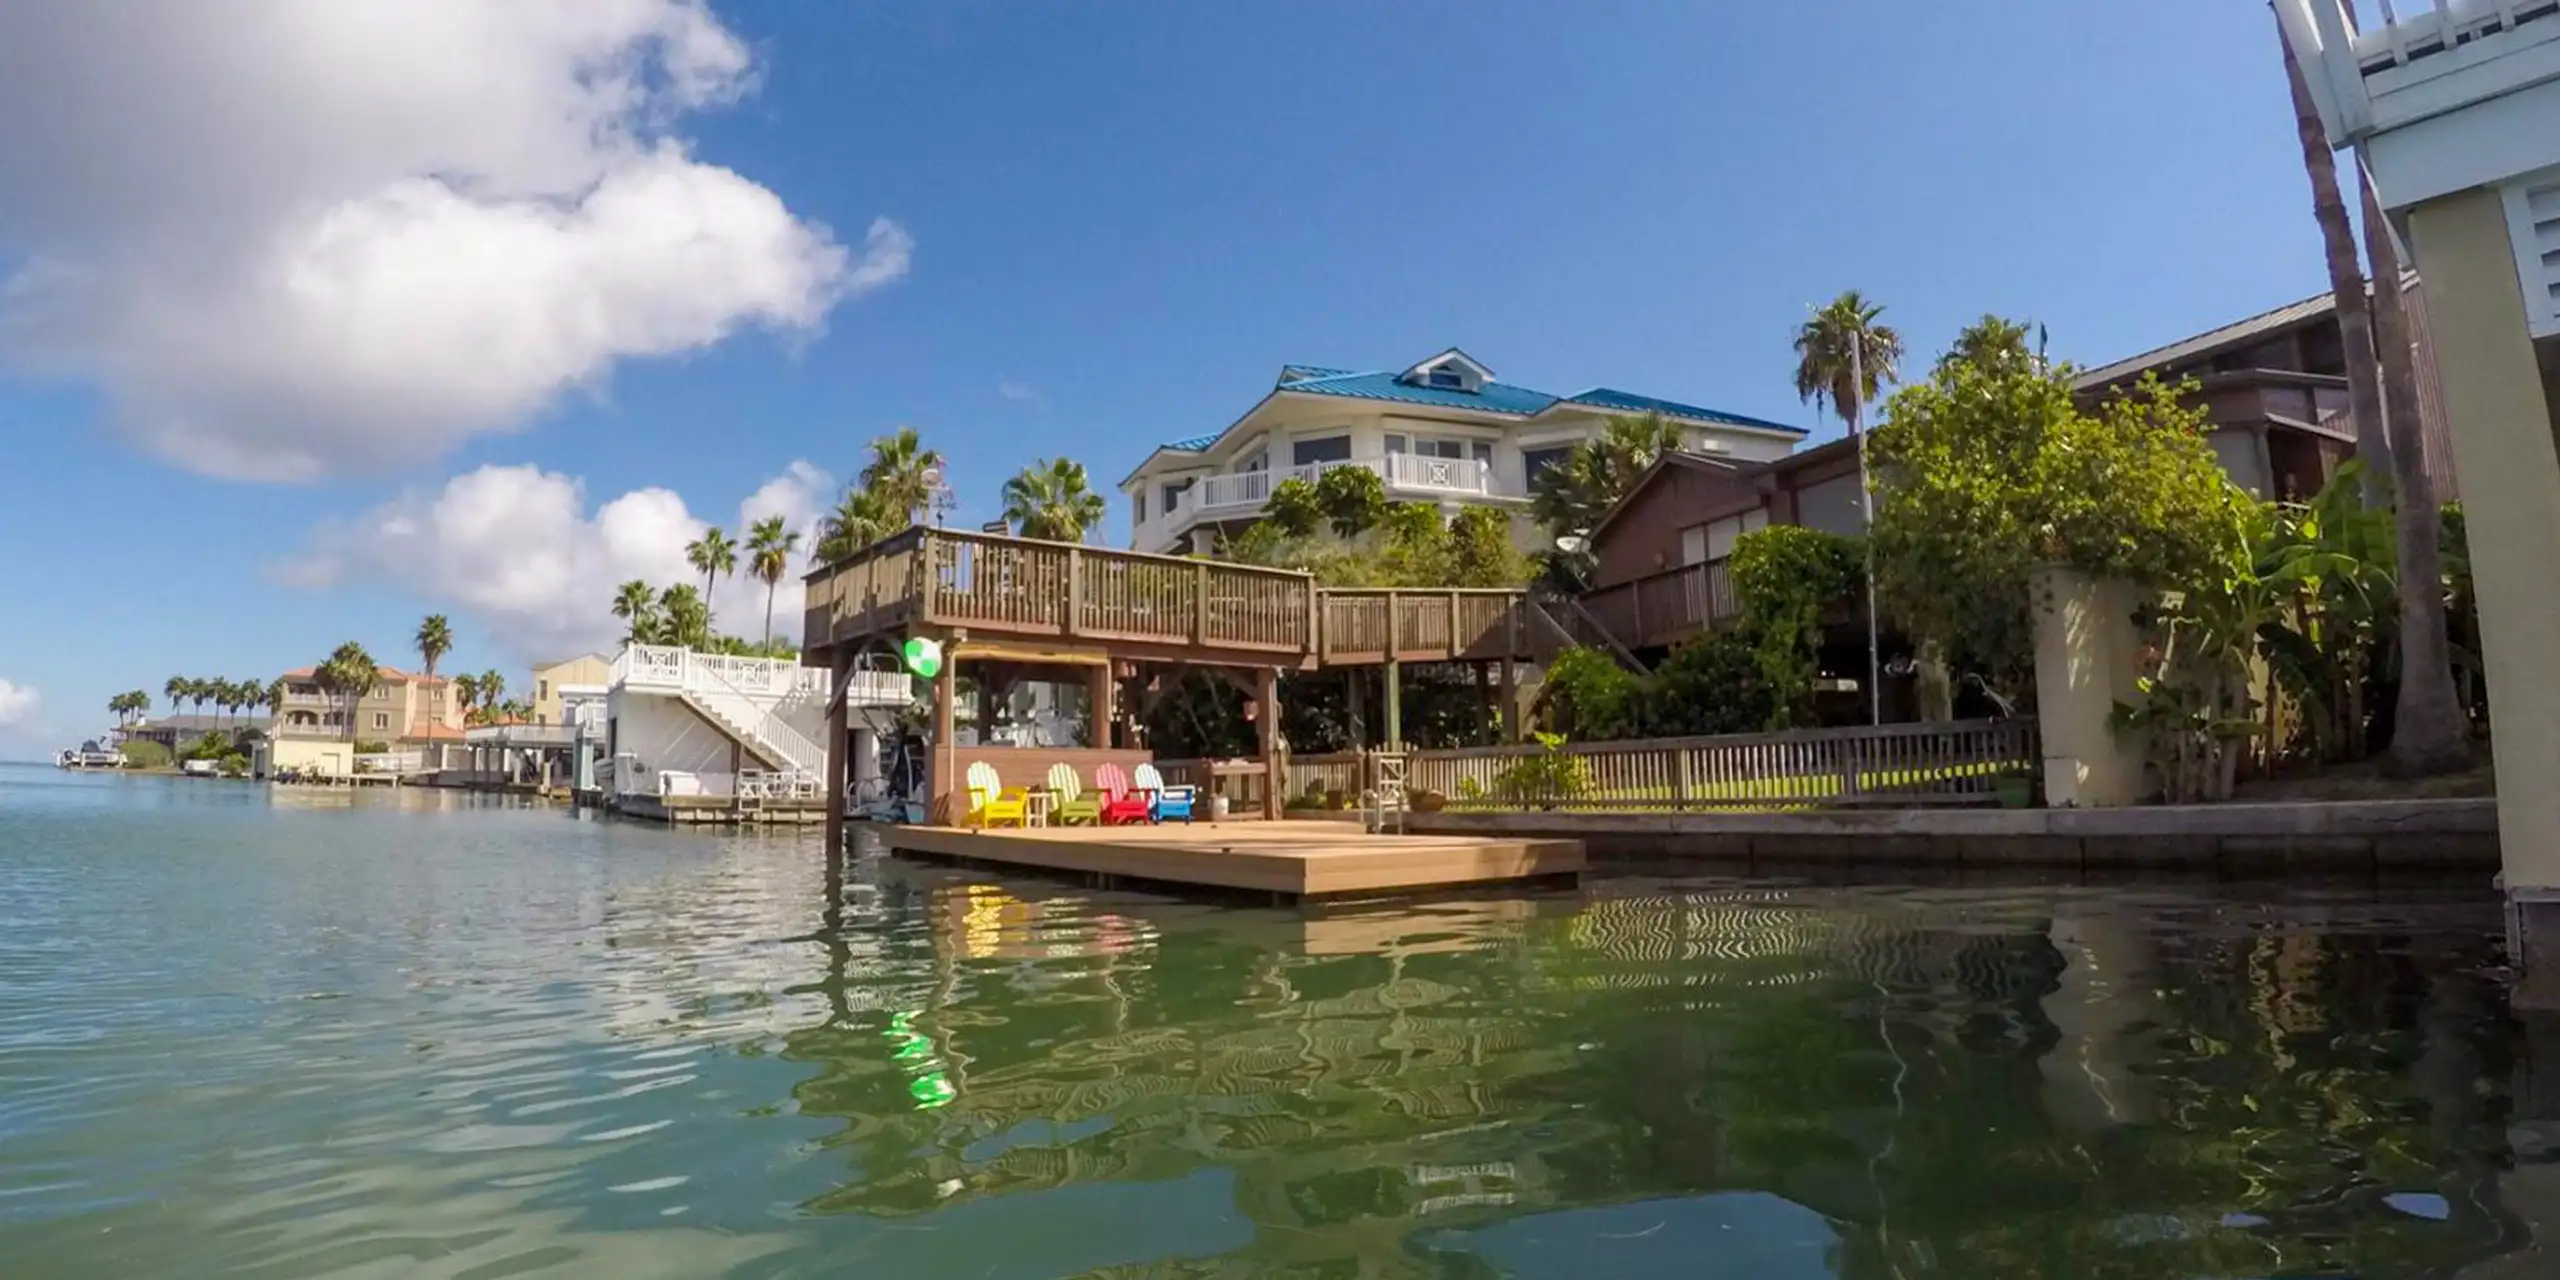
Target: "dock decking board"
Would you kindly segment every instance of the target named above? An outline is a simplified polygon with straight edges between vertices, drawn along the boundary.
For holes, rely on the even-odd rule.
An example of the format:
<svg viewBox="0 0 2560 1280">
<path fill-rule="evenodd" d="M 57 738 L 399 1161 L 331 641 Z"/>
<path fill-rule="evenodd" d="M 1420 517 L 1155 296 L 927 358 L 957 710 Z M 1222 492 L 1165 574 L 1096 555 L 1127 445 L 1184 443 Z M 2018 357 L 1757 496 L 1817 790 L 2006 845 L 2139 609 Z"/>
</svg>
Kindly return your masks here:
<svg viewBox="0 0 2560 1280">
<path fill-rule="evenodd" d="M 1332 823 L 1251 822 L 1181 826 L 976 830 L 915 826 L 881 826 L 878 835 L 893 850 L 992 864 L 1120 877 L 1218 889 L 1269 892 L 1300 897 L 1475 886 L 1578 873 L 1588 865 L 1581 842 L 1572 839 L 1368 834 Z"/>
</svg>

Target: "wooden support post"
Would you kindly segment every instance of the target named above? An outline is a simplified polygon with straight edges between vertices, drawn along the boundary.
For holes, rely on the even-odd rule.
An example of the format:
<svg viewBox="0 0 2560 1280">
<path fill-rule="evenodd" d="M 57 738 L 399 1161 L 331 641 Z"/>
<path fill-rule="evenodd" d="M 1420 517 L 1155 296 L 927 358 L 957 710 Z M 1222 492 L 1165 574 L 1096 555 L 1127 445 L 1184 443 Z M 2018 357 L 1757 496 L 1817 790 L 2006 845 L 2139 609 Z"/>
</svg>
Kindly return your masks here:
<svg viewBox="0 0 2560 1280">
<path fill-rule="evenodd" d="M 848 794 L 847 782 L 850 754 L 845 731 L 844 701 L 852 670 L 850 649 L 838 645 L 829 658 L 832 680 L 822 741 L 824 748 L 824 785 L 826 789 L 825 847 L 828 867 L 832 868 L 844 852 Z"/>
<path fill-rule="evenodd" d="M 1194 607 L 1190 627 L 1190 641 L 1195 647 L 1204 644 L 1208 633 L 1210 567 L 1205 561 L 1196 563 L 1193 584 Z"/>
<path fill-rule="evenodd" d="M 1257 726 L 1258 746 L 1264 762 L 1265 774 L 1263 817 L 1267 820 L 1278 820 L 1281 816 L 1282 796 L 1286 780 L 1280 753 L 1278 687 L 1278 672 L 1275 667 L 1257 668 Z"/>
<path fill-rule="evenodd" d="M 929 793 L 930 801 L 929 820 L 942 825 L 957 826 L 964 815 L 956 806 L 960 793 L 956 777 L 956 658 L 947 656 L 934 680 L 933 709 L 934 756 L 930 772 Z"/>
<path fill-rule="evenodd" d="M 1112 730 L 1115 716 L 1114 699 L 1115 683 L 1108 662 L 1088 668 L 1087 683 L 1091 726 L 1088 745 L 1098 750 L 1113 747 Z"/>
<path fill-rule="evenodd" d="M 1401 749 L 1400 663 L 1391 658 L 1384 664 L 1385 745 L 1388 750 Z"/>
<path fill-rule="evenodd" d="M 1526 595 L 1513 597 L 1505 613 L 1504 650 L 1500 674 L 1502 730 L 1505 744 L 1520 741 L 1519 722 L 1519 669 L 1515 662 L 1521 657 L 1521 627 L 1523 611 L 1527 606 Z"/>
<path fill-rule="evenodd" d="M 1081 549 L 1071 546 L 1067 551 L 1066 595 L 1062 605 L 1062 634 L 1069 636 L 1081 635 L 1081 607 L 1084 596 L 1082 585 L 1084 573 Z"/>
<path fill-rule="evenodd" d="M 1480 662 L 1472 664 L 1475 684 L 1481 731 L 1478 738 L 1490 737 L 1497 732 L 1495 725 L 1495 708 L 1492 697 L 1490 664 Z"/>
<path fill-rule="evenodd" d="M 1346 707 L 1353 749 L 1358 750 L 1368 747 L 1368 736 L 1366 718 L 1366 671 L 1362 668 L 1354 666 L 1343 668 L 1346 686 Z"/>
</svg>

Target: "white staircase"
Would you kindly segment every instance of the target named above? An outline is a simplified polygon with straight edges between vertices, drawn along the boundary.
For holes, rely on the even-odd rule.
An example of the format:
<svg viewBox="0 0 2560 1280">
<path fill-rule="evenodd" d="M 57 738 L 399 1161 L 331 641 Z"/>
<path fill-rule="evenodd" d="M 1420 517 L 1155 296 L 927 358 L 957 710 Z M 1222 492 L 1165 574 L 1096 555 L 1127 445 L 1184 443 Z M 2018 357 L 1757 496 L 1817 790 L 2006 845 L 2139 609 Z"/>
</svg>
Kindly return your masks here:
<svg viewBox="0 0 2560 1280">
<path fill-rule="evenodd" d="M 829 697 L 829 673 L 783 661 L 698 653 L 678 647 L 629 645 L 614 660 L 613 683 L 631 689 L 672 696 L 735 741 L 769 771 L 822 773 L 825 759 L 823 745 L 784 719 L 782 707 L 824 707 Z"/>
</svg>

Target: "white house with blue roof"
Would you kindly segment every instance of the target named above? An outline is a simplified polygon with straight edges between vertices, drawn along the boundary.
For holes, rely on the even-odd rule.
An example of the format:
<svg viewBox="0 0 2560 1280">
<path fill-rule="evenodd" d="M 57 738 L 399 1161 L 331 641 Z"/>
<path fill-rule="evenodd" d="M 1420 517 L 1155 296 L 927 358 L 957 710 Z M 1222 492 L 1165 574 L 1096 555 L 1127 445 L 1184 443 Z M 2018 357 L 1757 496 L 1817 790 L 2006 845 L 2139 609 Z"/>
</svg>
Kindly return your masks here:
<svg viewBox="0 0 2560 1280">
<path fill-rule="evenodd" d="M 1161 444 L 1120 483 L 1131 509 L 1130 544 L 1136 551 L 1173 554 L 1214 550 L 1216 538 L 1256 520 L 1276 483 L 1350 465 L 1379 473 L 1392 500 L 1436 502 L 1449 514 L 1468 505 L 1491 506 L 1513 514 L 1516 541 L 1532 550 L 1543 543 L 1526 513 L 1536 478 L 1580 441 L 1603 432 L 1610 416 L 1656 412 L 1681 427 L 1690 451 L 1757 463 L 1788 455 L 1806 434 L 1802 428 L 1601 386 L 1563 397 L 1501 382 L 1489 368 L 1454 347 L 1400 371 L 1359 372 L 1299 365 L 1284 366 L 1272 390 L 1224 431 Z"/>
</svg>

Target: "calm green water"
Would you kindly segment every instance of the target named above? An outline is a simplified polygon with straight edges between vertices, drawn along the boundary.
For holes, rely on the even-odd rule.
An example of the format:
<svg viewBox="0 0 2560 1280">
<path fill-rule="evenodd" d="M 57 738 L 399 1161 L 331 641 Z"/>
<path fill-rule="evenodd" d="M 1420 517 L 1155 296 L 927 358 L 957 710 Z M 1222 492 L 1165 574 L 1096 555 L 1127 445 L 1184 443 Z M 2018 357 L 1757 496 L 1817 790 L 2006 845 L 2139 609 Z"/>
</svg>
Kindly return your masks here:
<svg viewBox="0 0 2560 1280">
<path fill-rule="evenodd" d="M 703 837 L 434 793 L 349 795 L 0 767 L 0 1275 L 1114 1277 L 2095 1277 L 2540 1275 L 2518 1188 L 2552 1170 L 2511 1147 L 2523 1034 L 2504 1011 L 2495 903 L 2484 895 L 2212 888 L 1870 888 L 1617 875 L 1572 891 L 1312 914 L 1199 906 L 855 858 L 832 883 L 813 837 Z"/>
</svg>

